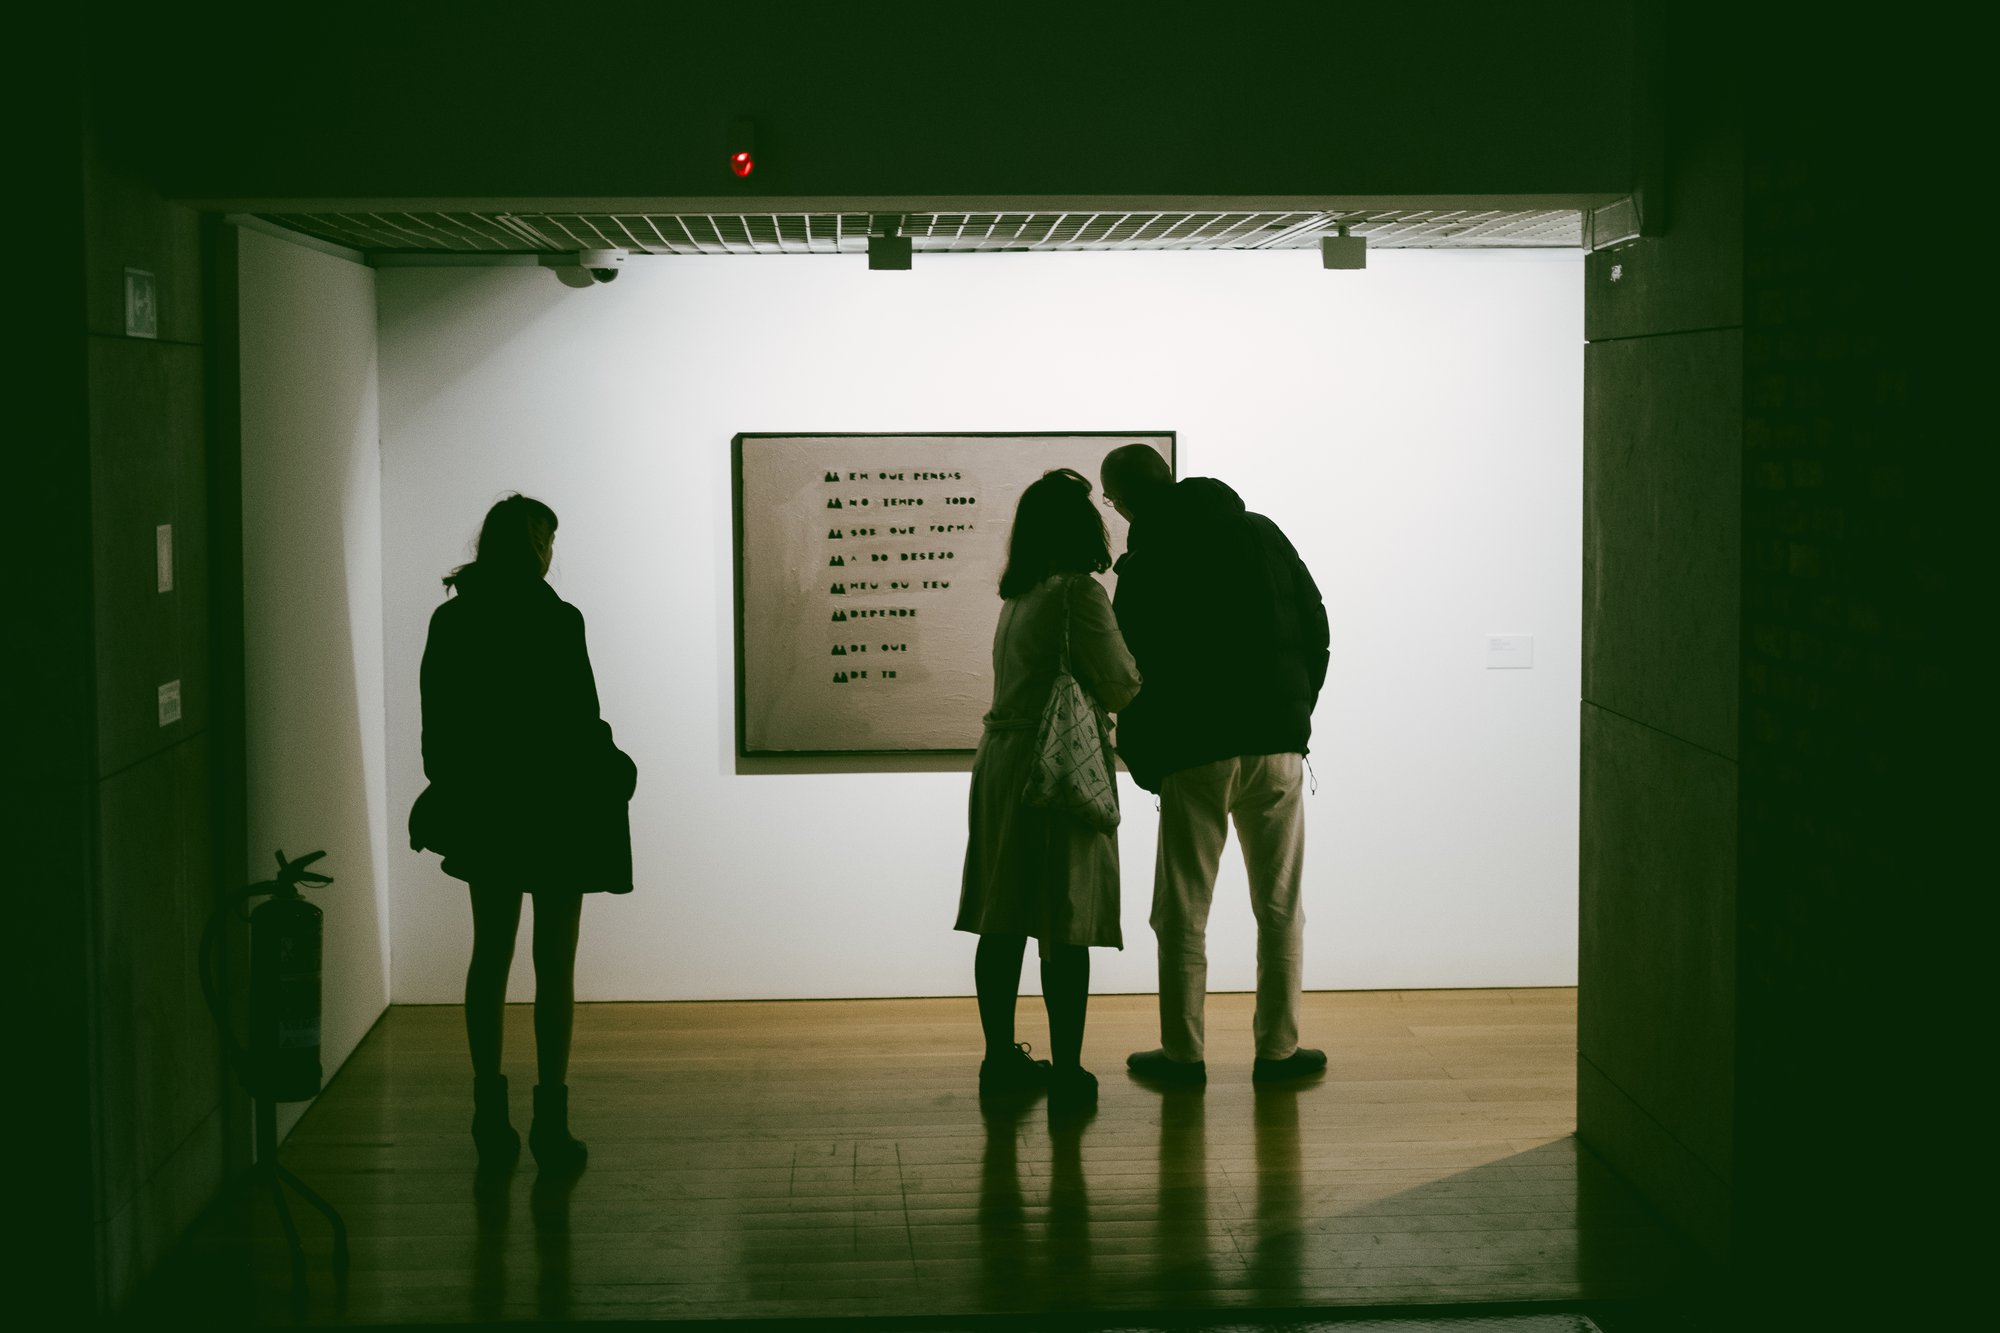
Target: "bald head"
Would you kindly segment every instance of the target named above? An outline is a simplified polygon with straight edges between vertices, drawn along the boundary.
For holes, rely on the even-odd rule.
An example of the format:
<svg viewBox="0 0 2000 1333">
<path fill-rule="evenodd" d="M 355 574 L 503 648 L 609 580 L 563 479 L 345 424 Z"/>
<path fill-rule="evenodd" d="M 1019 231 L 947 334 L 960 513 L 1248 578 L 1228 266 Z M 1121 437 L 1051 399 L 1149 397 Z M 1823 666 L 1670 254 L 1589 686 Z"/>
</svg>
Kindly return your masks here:
<svg viewBox="0 0 2000 1333">
<path fill-rule="evenodd" d="M 1133 443 L 1116 448 L 1106 455 L 1101 466 L 1100 477 L 1103 493 L 1123 511 L 1145 506 L 1150 497 L 1173 485 L 1173 473 L 1163 456 L 1154 447 L 1141 443 Z"/>
</svg>

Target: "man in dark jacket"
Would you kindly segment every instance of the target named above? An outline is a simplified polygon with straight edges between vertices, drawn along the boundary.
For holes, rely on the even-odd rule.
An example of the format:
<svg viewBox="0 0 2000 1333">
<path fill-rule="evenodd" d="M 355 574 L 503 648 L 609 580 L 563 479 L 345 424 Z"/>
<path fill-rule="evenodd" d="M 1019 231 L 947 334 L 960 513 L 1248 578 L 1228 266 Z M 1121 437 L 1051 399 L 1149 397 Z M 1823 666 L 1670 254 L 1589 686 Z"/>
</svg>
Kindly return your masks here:
<svg viewBox="0 0 2000 1333">
<path fill-rule="evenodd" d="M 1110 452 L 1100 472 L 1105 497 L 1131 524 L 1126 553 L 1118 560 L 1114 612 L 1143 680 L 1140 694 L 1118 717 L 1118 750 L 1137 782 L 1162 797 L 1152 922 L 1158 942 L 1162 1047 L 1132 1055 L 1127 1064 L 1139 1076 L 1170 1082 L 1204 1081 L 1205 925 L 1229 823 L 1233 820 L 1245 860 L 1258 932 L 1254 1080 L 1301 1078 L 1324 1069 L 1326 1056 L 1297 1044 L 1304 918 L 1300 903 L 1303 836 L 1301 777 L 1313 710 L 1330 662 L 1328 622 L 1318 588 L 1290 542 L 1270 519 L 1248 511 L 1234 490 L 1212 477 L 1175 481 L 1163 457 L 1148 445 L 1132 444 Z"/>
</svg>

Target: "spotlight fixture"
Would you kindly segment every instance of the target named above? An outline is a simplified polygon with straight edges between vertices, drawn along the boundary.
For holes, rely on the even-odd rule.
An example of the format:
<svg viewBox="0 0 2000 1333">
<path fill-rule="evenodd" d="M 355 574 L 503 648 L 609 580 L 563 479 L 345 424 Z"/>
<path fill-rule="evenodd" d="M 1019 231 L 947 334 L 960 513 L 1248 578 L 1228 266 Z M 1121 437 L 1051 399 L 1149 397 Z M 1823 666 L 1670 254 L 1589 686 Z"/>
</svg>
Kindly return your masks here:
<svg viewBox="0 0 2000 1333">
<path fill-rule="evenodd" d="M 910 238 L 899 234 L 903 219 L 901 215 L 879 215 L 871 219 L 870 234 L 868 238 L 868 266 L 870 270 L 909 270 L 912 266 L 912 243 Z"/>
<path fill-rule="evenodd" d="M 898 236 L 873 236 L 868 239 L 868 267 L 872 270 L 909 270 L 912 266 L 912 243 L 910 238 Z"/>
<path fill-rule="evenodd" d="M 1366 238 L 1350 236 L 1348 224 L 1338 224 L 1338 235 L 1322 236 L 1320 242 L 1323 269 L 1361 270 L 1366 268 Z"/>
</svg>

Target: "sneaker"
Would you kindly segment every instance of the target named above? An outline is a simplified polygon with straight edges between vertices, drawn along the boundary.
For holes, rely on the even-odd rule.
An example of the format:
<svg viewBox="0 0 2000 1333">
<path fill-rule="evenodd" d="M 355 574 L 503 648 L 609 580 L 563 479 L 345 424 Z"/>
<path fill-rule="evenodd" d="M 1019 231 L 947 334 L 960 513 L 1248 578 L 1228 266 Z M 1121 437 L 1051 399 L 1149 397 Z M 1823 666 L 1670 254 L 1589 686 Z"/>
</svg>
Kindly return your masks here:
<svg viewBox="0 0 2000 1333">
<path fill-rule="evenodd" d="M 1054 1070 L 1050 1078 L 1048 1100 L 1051 1111 L 1084 1111 L 1095 1107 L 1098 1097 L 1098 1081 L 1094 1075 L 1080 1067 Z"/>
<path fill-rule="evenodd" d="M 1323 1050 L 1300 1047 L 1287 1057 L 1274 1060 L 1254 1059 L 1252 1075 L 1253 1082 L 1270 1082 L 1297 1079 L 1320 1073 L 1327 1067 L 1327 1056 Z"/>
<path fill-rule="evenodd" d="M 979 1073 L 979 1091 L 981 1096 L 1001 1096 L 1031 1093 L 1048 1087 L 1052 1068 L 1050 1061 L 1033 1059 L 1028 1043 L 1017 1043 L 1006 1055 L 982 1060 Z"/>
<path fill-rule="evenodd" d="M 1133 1076 L 1153 1082 L 1175 1084 L 1203 1084 L 1206 1080 L 1205 1061 L 1179 1061 L 1167 1056 L 1162 1048 L 1132 1053 L 1127 1060 L 1128 1070 Z"/>
</svg>

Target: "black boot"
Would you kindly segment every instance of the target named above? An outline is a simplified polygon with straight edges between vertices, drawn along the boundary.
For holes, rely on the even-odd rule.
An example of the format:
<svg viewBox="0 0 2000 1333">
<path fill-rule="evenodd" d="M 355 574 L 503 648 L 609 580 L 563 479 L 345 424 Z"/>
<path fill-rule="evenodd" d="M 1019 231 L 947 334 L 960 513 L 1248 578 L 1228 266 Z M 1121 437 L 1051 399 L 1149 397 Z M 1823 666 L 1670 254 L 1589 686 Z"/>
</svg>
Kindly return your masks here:
<svg viewBox="0 0 2000 1333">
<path fill-rule="evenodd" d="M 529 1136 L 530 1147 L 540 1167 L 545 1170 L 580 1170 L 587 1159 L 586 1144 L 570 1136 L 567 1119 L 568 1089 L 566 1085 L 538 1085 L 533 1089 L 534 1115 Z"/>
<path fill-rule="evenodd" d="M 475 1077 L 474 1094 L 475 1112 L 471 1128 L 482 1169 L 510 1167 L 519 1159 L 521 1138 L 508 1119 L 508 1081 L 505 1076 L 495 1075 L 487 1077 Z"/>
<path fill-rule="evenodd" d="M 1059 1067 L 1053 1069 L 1049 1085 L 1049 1107 L 1051 1112 L 1088 1112 L 1096 1108 L 1098 1097 L 1098 1081 L 1094 1075 L 1079 1066 Z"/>
</svg>

